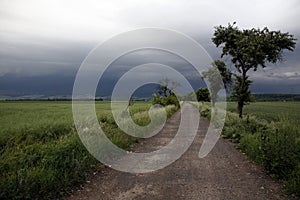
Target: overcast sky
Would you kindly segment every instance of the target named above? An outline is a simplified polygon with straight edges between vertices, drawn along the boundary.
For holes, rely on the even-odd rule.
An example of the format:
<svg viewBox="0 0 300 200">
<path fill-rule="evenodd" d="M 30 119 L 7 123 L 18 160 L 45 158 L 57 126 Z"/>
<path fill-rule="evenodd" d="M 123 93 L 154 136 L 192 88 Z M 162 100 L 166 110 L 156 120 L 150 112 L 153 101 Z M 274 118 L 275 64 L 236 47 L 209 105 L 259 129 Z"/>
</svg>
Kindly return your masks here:
<svg viewBox="0 0 300 200">
<path fill-rule="evenodd" d="M 61 94 L 71 92 L 74 77 L 82 61 L 95 46 L 118 33 L 144 27 L 156 27 L 172 29 L 188 35 L 200 43 L 206 49 L 213 59 L 219 58 L 220 50 L 215 47 L 211 41 L 215 25 L 226 25 L 235 21 L 240 28 L 262 28 L 266 26 L 272 30 L 279 30 L 293 34 L 296 38 L 300 38 L 300 0 L 249 0 L 245 1 L 225 0 L 191 0 L 187 1 L 181 0 L 122 0 L 118 1 L 82 0 L 0 0 L 0 95 L 36 93 L 56 92 Z M 285 61 L 251 74 L 254 84 L 251 91 L 258 93 L 300 93 L 300 51 L 298 43 L 295 52 L 285 52 Z M 166 64 L 177 62 L 182 64 L 180 60 L 168 56 L 157 58 L 157 54 L 149 51 L 145 57 L 145 61 L 157 59 Z M 134 56 L 130 56 L 126 59 L 119 60 L 118 65 L 131 65 L 136 62 Z M 113 75 L 107 72 L 107 76 Z"/>
</svg>

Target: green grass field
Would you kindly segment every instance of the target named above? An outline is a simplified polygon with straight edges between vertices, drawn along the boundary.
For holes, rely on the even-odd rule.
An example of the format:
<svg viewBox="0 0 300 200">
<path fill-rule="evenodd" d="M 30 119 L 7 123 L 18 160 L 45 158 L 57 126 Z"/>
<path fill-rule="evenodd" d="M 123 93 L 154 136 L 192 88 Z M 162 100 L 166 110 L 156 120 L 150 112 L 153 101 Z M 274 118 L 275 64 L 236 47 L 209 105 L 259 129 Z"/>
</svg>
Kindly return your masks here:
<svg viewBox="0 0 300 200">
<path fill-rule="evenodd" d="M 71 102 L 34 102 L 0 102 L 0 199 L 46 199 L 63 195 L 75 187 L 83 183 L 86 175 L 90 170 L 101 167 L 101 164 L 90 155 L 82 144 L 74 128 Z M 265 167 L 273 175 L 283 180 L 286 186 L 286 191 L 299 195 L 300 179 L 300 128 L 299 124 L 300 114 L 300 102 L 257 102 L 245 106 L 245 114 L 250 116 L 240 120 L 237 115 L 229 112 L 223 132 L 223 136 L 239 143 L 239 148 L 246 153 L 249 157 Z M 124 133 L 118 128 L 112 116 L 109 102 L 96 102 L 96 110 L 99 123 L 113 143 L 124 149 L 128 149 L 139 140 Z M 128 108 L 133 120 L 140 125 L 147 125 L 150 121 L 147 111 L 151 107 L 151 102 L 137 102 Z M 228 102 L 228 111 L 235 111 L 237 103 Z M 176 107 L 167 107 L 168 118 L 176 111 Z"/>
<path fill-rule="evenodd" d="M 252 115 L 265 120 L 272 121 L 278 121 L 280 117 L 286 116 L 294 120 L 300 121 L 300 102 L 254 102 L 244 106 L 244 114 L 247 115 Z M 232 112 L 236 112 L 237 103 L 233 102 L 229 102 L 227 105 L 227 110 Z"/>
<path fill-rule="evenodd" d="M 0 102 L 0 180 L 0 199 L 44 199 L 53 198 L 64 194 L 84 182 L 86 173 L 95 168 L 99 168 L 102 165 L 90 155 L 82 144 L 74 128 L 71 102 L 34 102 Z M 138 139 L 127 135 L 120 130 L 113 119 L 110 107 L 110 102 L 96 102 L 96 111 L 99 123 L 109 139 L 118 146 L 124 149 L 130 148 L 132 144 L 138 142 Z M 150 122 L 148 110 L 152 104 L 149 102 L 138 102 L 128 108 L 134 121 L 141 125 L 146 125 Z M 169 117 L 176 111 L 176 107 L 168 106 L 166 109 Z"/>
</svg>

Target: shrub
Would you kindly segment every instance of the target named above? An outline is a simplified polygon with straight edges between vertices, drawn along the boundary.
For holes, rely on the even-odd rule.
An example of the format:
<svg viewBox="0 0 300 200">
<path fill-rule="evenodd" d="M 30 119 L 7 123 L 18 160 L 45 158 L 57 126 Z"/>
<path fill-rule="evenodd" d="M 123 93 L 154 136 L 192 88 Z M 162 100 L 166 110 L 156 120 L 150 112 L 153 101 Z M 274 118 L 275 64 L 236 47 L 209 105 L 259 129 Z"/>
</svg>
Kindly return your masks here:
<svg viewBox="0 0 300 200">
<path fill-rule="evenodd" d="M 168 95 L 164 97 L 165 96 L 156 95 L 158 94 L 153 94 L 153 98 L 152 103 L 153 105 L 158 104 L 164 106 L 173 105 L 177 107 L 178 109 L 180 106 L 180 104 L 178 100 L 175 95 L 175 94 L 171 93 L 173 94 L 168 94 Z"/>
</svg>

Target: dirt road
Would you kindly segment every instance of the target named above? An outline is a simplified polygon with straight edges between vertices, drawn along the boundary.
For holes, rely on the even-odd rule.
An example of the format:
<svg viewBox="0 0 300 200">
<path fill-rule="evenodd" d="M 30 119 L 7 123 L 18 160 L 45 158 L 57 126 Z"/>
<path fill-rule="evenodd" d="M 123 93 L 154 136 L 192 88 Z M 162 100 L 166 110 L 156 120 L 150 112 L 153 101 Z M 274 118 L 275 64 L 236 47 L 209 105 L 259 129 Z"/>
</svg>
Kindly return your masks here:
<svg viewBox="0 0 300 200">
<path fill-rule="evenodd" d="M 207 119 L 201 118 L 198 133 L 193 143 L 185 154 L 175 162 L 167 167 L 151 173 L 141 174 L 133 174 L 120 172 L 106 167 L 95 175 L 91 176 L 82 189 L 76 191 L 65 199 L 111 199 L 115 200 L 138 199 L 147 199 L 151 200 L 160 199 L 222 199 L 226 200 L 235 199 L 260 199 L 264 200 L 269 199 L 289 199 L 280 193 L 280 184 L 266 175 L 262 169 L 247 159 L 246 156 L 236 150 L 233 143 L 220 138 L 217 144 L 209 155 L 203 159 L 198 159 L 198 153 L 209 123 Z M 161 132 L 155 136 L 137 145 L 133 150 L 136 152 L 149 152 L 155 150 L 168 143 L 176 133 L 180 119 L 180 112 L 177 112 L 170 118 Z"/>
</svg>

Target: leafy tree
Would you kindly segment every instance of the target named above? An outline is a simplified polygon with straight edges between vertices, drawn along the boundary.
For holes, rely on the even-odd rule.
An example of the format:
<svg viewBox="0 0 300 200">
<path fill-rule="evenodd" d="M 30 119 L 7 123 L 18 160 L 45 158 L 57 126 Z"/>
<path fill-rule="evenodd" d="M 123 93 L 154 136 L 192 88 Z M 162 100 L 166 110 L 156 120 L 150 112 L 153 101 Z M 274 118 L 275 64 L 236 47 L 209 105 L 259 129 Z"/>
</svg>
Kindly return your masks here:
<svg viewBox="0 0 300 200">
<path fill-rule="evenodd" d="M 180 86 L 181 86 L 180 83 L 175 82 L 177 81 L 172 81 L 168 78 L 165 78 L 161 80 L 158 83 L 159 85 L 157 89 L 158 89 L 158 94 L 161 96 L 167 97 L 168 95 L 175 94 L 174 92 L 176 92 L 176 88 Z"/>
<path fill-rule="evenodd" d="M 256 71 L 260 65 L 264 69 L 267 63 L 275 63 L 282 60 L 283 56 L 283 50 L 293 51 L 296 43 L 294 36 L 288 33 L 282 33 L 279 31 L 271 31 L 267 28 L 259 29 L 250 29 L 240 30 L 236 25 L 235 21 L 232 25 L 229 23 L 227 27 L 221 26 L 215 27 L 215 31 L 212 40 L 217 47 L 222 46 L 222 51 L 221 58 L 225 55 L 229 55 L 233 64 L 235 65 L 237 72 L 235 75 L 236 78 L 233 89 L 234 91 L 233 96 L 236 97 L 239 106 L 237 107 L 240 118 L 242 118 L 243 106 L 250 100 L 250 94 L 249 87 L 252 82 L 248 78 L 247 73 L 250 69 Z"/>
<path fill-rule="evenodd" d="M 200 88 L 194 93 L 196 93 L 197 99 L 199 102 L 202 101 L 210 101 L 210 94 L 208 89 L 206 88 Z"/>
<path fill-rule="evenodd" d="M 232 74 L 226 67 L 226 65 L 223 61 L 219 60 L 217 60 L 212 63 L 212 67 L 211 67 L 206 71 L 203 72 L 202 75 L 203 78 L 207 78 L 210 84 L 210 88 L 211 94 L 212 104 L 214 108 L 215 104 L 218 95 L 217 95 L 220 90 L 224 88 L 227 89 L 229 88 L 232 82 L 231 78 Z M 222 82 L 220 82 L 220 75 L 222 79 Z"/>
<path fill-rule="evenodd" d="M 172 81 L 168 78 L 164 78 L 166 79 L 163 79 L 158 82 L 159 86 L 157 87 L 158 93 L 159 94 L 153 94 L 153 99 L 152 104 L 159 104 L 163 106 L 172 105 L 176 105 L 174 106 L 180 107 L 180 105 L 175 93 L 176 93 L 176 88 L 180 86 L 180 84 L 175 81 Z"/>
</svg>

